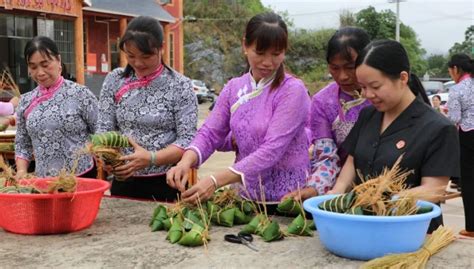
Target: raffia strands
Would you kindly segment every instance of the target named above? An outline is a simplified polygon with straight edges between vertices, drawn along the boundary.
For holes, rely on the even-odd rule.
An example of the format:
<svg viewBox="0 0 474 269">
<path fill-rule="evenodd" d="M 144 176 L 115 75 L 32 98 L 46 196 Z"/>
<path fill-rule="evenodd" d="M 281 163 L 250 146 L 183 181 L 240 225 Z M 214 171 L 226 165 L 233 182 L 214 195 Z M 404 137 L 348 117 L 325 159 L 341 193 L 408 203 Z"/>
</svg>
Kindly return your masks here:
<svg viewBox="0 0 474 269">
<path fill-rule="evenodd" d="M 361 269 L 377 269 L 381 268 L 388 269 L 403 268 L 412 269 L 425 268 L 426 264 L 430 257 L 452 242 L 456 240 L 453 231 L 443 226 L 441 226 L 431 234 L 425 242 L 423 246 L 416 252 L 399 254 L 388 255 L 383 257 L 372 260 L 362 265 Z"/>
<path fill-rule="evenodd" d="M 389 215 L 393 210 L 392 195 L 399 193 L 407 189 L 405 181 L 412 171 L 403 171 L 400 167 L 400 163 L 403 156 L 402 154 L 397 160 L 391 169 L 385 168 L 381 174 L 377 177 L 372 179 L 365 179 L 363 183 L 353 188 L 356 193 L 356 199 L 352 207 L 361 207 L 375 215 Z"/>
</svg>

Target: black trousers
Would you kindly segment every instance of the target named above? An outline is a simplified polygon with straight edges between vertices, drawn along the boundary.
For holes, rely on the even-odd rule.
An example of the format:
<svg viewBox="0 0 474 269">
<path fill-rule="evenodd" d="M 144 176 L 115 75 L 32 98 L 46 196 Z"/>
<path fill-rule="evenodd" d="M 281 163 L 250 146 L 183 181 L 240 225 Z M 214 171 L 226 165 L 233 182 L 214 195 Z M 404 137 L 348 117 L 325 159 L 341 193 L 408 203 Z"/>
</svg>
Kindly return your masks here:
<svg viewBox="0 0 474 269">
<path fill-rule="evenodd" d="M 118 196 L 128 197 L 133 198 L 145 199 L 168 202 L 174 202 L 177 198 L 178 190 L 172 188 L 167 185 L 166 180 L 166 175 L 158 175 L 160 176 L 144 177 L 133 177 L 129 178 L 125 181 L 121 181 L 113 180 L 111 190 L 111 195 Z"/>
<path fill-rule="evenodd" d="M 461 178 L 460 182 L 461 186 L 461 193 L 463 202 L 465 217 L 465 228 L 467 231 L 474 232 L 474 130 L 466 132 L 459 130 L 459 134 L 461 159 Z"/>
</svg>

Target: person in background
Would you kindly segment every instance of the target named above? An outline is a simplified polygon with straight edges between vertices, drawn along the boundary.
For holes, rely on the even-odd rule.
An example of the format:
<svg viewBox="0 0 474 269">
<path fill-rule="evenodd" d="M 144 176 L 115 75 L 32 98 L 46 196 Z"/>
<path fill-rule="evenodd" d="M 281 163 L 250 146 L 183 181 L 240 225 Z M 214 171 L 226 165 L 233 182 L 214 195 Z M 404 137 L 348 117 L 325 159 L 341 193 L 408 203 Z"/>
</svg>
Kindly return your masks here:
<svg viewBox="0 0 474 269">
<path fill-rule="evenodd" d="M 78 162 L 75 174 L 83 177 L 96 178 L 96 171 L 94 161 L 91 156 L 77 153 L 84 147 L 90 136 L 94 133 L 97 117 L 97 100 L 93 93 L 86 87 L 65 79 L 61 75 L 61 58 L 56 44 L 48 37 L 38 36 L 29 41 L 25 46 L 24 53 L 30 76 L 39 85 L 35 89 L 22 95 L 17 111 L 17 128 L 15 142 L 15 156 L 17 171 L 17 178 L 22 178 L 27 172 L 28 164 L 35 158 L 35 174 L 39 177 L 57 176 L 62 168 L 71 171 L 77 160 Z"/>
<path fill-rule="evenodd" d="M 20 98 L 15 96 L 7 102 L 0 102 L 0 116 L 6 116 L 13 115 L 15 112 L 15 110 L 19 103 Z"/>
<path fill-rule="evenodd" d="M 433 95 L 432 98 L 431 102 L 433 107 L 437 112 L 441 113 L 441 114 L 446 116 L 447 114 L 446 108 L 444 108 L 441 104 L 441 99 L 440 95 Z"/>
<path fill-rule="evenodd" d="M 474 81 L 473 77 L 474 69 L 474 62 L 467 54 L 454 54 L 448 63 L 448 70 L 451 77 L 457 84 L 452 86 L 449 92 L 448 113 L 449 119 L 455 123 L 458 127 L 460 147 L 461 149 L 461 176 L 460 181 L 461 193 L 464 207 L 465 217 L 465 229 L 459 232 L 465 236 L 474 237 L 474 144 Z"/>
<path fill-rule="evenodd" d="M 436 112 L 429 106 L 425 91 L 419 79 L 414 75 L 410 73 L 410 65 L 406 51 L 400 43 L 392 40 L 381 40 L 370 43 L 359 55 L 356 61 L 356 73 L 358 81 L 362 88 L 362 93 L 373 105 L 362 110 L 357 121 L 344 142 L 343 146 L 349 154 L 335 185 L 329 193 L 334 194 L 344 193 L 352 188 L 353 183 L 360 184 L 364 178 L 379 175 L 385 167 L 391 168 L 398 158 L 403 155 L 400 165 L 401 170 L 414 171 L 407 178 L 405 183 L 409 188 L 408 192 L 421 192 L 434 195 L 433 202 L 439 202 L 440 197 L 444 195 L 445 189 L 450 177 L 459 176 L 459 144 L 455 126 L 445 117 Z M 433 219 L 428 232 L 434 231 L 442 222 L 442 216 Z"/>
<path fill-rule="evenodd" d="M 292 197 L 303 200 L 316 195 L 323 195 L 333 187 L 340 170 L 347 156 L 341 145 L 357 119 L 361 110 L 370 104 L 360 93 L 360 89 L 355 72 L 355 61 L 358 55 L 370 41 L 369 35 L 363 29 L 352 27 L 345 27 L 338 30 L 329 40 L 326 56 L 330 73 L 334 81 L 313 96 L 309 122 L 312 148 L 311 169 L 311 174 L 304 188 L 287 194 L 282 198 Z"/>
<path fill-rule="evenodd" d="M 125 69 L 118 68 L 109 73 L 104 81 L 99 100 L 99 112 L 97 132 L 117 131 L 128 137 L 134 149 L 126 149 L 124 153 L 128 155 L 121 158 L 127 163 L 114 169 L 113 174 L 126 181 L 113 180 L 111 190 L 112 195 L 136 198 L 172 201 L 177 200 L 177 191 L 166 184 L 166 172 L 181 159 L 183 152 L 195 135 L 197 122 L 197 102 L 192 85 L 191 80 L 178 73 L 163 63 L 162 55 L 163 45 L 163 31 L 159 21 L 151 17 L 141 16 L 132 20 L 128 25 L 119 45 L 120 49 L 125 53 L 128 63 Z"/>
<path fill-rule="evenodd" d="M 262 13 L 251 18 L 246 27 L 242 43 L 244 52 L 250 68 L 247 73 L 228 82 L 218 97 L 216 105 L 177 165 L 170 170 L 167 175 L 168 184 L 182 192 L 183 200 L 189 202 L 203 201 L 209 199 L 217 188 L 233 183 L 238 183 L 233 187 L 241 188 L 240 196 L 257 201 L 262 201 L 261 186 L 263 186 L 266 202 L 278 202 L 285 193 L 304 185 L 309 170 L 308 141 L 304 130 L 310 105 L 307 90 L 302 81 L 286 73 L 283 63 L 288 46 L 288 33 L 286 25 L 280 16 L 273 13 Z M 238 151 L 235 162 L 231 167 L 216 172 L 212 175 L 201 179 L 197 184 L 185 190 L 189 170 L 204 163 L 215 150 L 219 149 L 226 140 L 234 142 Z M 234 139 L 229 138 L 230 133 Z"/>
</svg>

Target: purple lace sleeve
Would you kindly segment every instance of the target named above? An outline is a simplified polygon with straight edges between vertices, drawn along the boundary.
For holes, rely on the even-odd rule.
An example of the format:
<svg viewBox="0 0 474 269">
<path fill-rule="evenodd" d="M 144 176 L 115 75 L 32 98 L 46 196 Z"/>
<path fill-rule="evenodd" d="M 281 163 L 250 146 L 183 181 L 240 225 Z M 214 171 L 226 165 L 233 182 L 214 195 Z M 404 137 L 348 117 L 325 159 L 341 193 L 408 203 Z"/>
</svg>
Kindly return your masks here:
<svg viewBox="0 0 474 269">
<path fill-rule="evenodd" d="M 221 148 L 230 132 L 230 107 L 229 103 L 230 93 L 230 83 L 228 83 L 219 96 L 217 100 L 214 108 L 205 122 L 198 131 L 189 148 L 197 152 L 199 157 L 198 166 L 199 166 L 210 157 L 210 156 L 216 149 Z"/>
<path fill-rule="evenodd" d="M 270 168 L 280 161 L 283 155 L 287 150 L 288 146 L 294 139 L 297 133 L 304 131 L 304 127 L 307 120 L 307 114 L 309 110 L 310 104 L 306 88 L 301 84 L 289 90 L 283 91 L 275 100 L 273 107 L 273 113 L 271 118 L 262 144 L 253 152 L 240 160 L 232 166 L 232 169 L 239 172 L 245 176 L 249 174 L 255 175 L 264 170 Z"/>
<path fill-rule="evenodd" d="M 307 181 L 307 186 L 315 188 L 319 195 L 323 195 L 333 187 L 335 183 L 337 175 L 341 168 L 339 164 L 340 159 L 337 153 L 337 147 L 335 142 L 331 139 L 320 139 L 315 141 L 314 146 L 313 155 L 311 159 L 311 174 Z"/>
<path fill-rule="evenodd" d="M 328 117 L 324 109 L 323 103 L 321 99 L 316 96 L 313 99 L 311 106 L 310 121 L 310 128 L 312 136 L 311 143 L 314 143 L 315 140 L 323 138 L 332 138 L 332 134 L 331 130 L 332 126 L 328 119 Z"/>
</svg>

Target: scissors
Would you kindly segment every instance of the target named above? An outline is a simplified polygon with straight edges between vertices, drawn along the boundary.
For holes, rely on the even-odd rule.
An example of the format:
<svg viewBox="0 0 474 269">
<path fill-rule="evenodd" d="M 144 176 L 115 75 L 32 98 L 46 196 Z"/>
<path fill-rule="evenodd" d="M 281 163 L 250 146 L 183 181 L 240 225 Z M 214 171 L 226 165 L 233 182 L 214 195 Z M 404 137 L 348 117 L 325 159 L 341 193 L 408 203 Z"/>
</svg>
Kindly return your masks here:
<svg viewBox="0 0 474 269">
<path fill-rule="evenodd" d="M 240 233 L 236 235 L 234 234 L 227 234 L 224 236 L 224 240 L 228 242 L 233 243 L 242 244 L 253 250 L 257 252 L 259 251 L 257 247 L 253 244 L 252 245 L 253 238 L 251 234 L 244 234 Z"/>
</svg>

